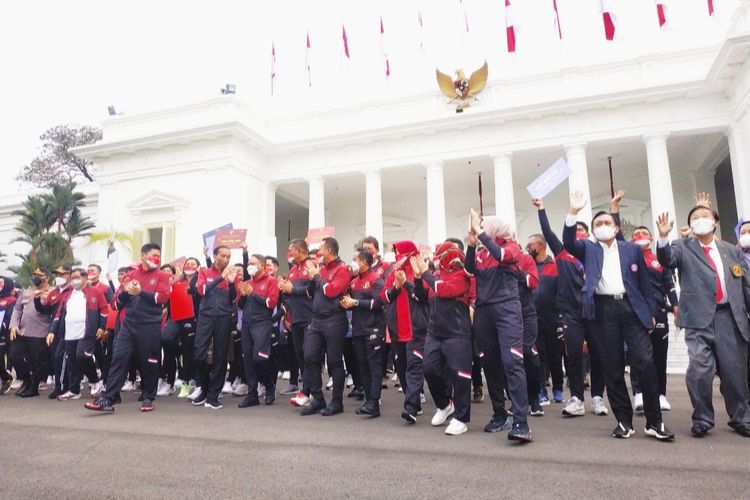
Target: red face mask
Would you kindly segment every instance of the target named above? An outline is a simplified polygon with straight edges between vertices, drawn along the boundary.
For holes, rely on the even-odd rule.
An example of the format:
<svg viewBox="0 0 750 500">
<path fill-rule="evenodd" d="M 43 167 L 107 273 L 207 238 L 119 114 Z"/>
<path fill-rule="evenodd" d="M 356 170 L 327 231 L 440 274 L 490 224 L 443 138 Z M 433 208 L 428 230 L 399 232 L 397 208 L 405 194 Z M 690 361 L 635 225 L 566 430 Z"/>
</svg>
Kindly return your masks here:
<svg viewBox="0 0 750 500">
<path fill-rule="evenodd" d="M 576 235 L 576 239 L 586 239 L 589 237 L 585 234 L 587 233 L 577 232 Z"/>
<path fill-rule="evenodd" d="M 94 272 L 88 272 L 87 275 L 89 280 L 95 280 L 97 277 L 96 273 Z"/>
<path fill-rule="evenodd" d="M 149 266 L 151 269 L 155 269 L 159 267 L 161 263 L 161 261 L 160 256 L 151 256 L 147 258 L 147 262 Z"/>
<path fill-rule="evenodd" d="M 192 262 L 188 264 L 183 268 L 183 272 L 188 273 L 193 273 L 197 271 L 197 266 L 193 263 Z"/>
</svg>

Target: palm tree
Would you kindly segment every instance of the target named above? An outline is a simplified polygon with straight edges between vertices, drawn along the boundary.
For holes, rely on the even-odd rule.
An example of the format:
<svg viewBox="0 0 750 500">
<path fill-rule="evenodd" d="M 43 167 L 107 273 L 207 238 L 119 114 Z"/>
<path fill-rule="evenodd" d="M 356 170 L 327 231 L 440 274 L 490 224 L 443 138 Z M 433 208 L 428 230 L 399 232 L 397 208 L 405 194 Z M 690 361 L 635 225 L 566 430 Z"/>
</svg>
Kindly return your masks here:
<svg viewBox="0 0 750 500">
<path fill-rule="evenodd" d="M 57 233 L 61 234 L 63 230 L 67 230 L 66 225 L 71 214 L 74 210 L 84 205 L 85 194 L 75 191 L 76 185 L 74 182 L 57 185 L 52 186 L 52 192 L 42 195 L 42 199 L 50 206 L 53 212 L 57 226 Z M 73 232 L 71 239 L 78 235 Z"/>
<path fill-rule="evenodd" d="M 106 230 L 87 234 L 88 240 L 86 245 L 89 246 L 101 243 L 107 243 L 107 254 L 109 255 L 116 250 L 116 244 L 126 249 L 132 250 L 136 246 L 133 234 L 115 230 L 112 228 L 107 228 Z"/>
</svg>

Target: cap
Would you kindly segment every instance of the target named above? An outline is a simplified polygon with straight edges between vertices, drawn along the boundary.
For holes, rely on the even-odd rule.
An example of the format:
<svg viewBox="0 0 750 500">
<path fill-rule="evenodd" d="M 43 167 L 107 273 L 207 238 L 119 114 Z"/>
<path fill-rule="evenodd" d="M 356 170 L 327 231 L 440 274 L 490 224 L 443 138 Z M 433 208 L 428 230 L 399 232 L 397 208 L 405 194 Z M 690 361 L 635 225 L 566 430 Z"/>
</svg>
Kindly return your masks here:
<svg viewBox="0 0 750 500">
<path fill-rule="evenodd" d="M 55 274 L 70 274 L 72 270 L 70 266 L 65 265 L 61 265 L 56 269 L 54 271 Z"/>
<path fill-rule="evenodd" d="M 33 276 L 45 277 L 46 275 L 46 273 L 44 271 L 37 267 L 32 273 Z"/>
</svg>

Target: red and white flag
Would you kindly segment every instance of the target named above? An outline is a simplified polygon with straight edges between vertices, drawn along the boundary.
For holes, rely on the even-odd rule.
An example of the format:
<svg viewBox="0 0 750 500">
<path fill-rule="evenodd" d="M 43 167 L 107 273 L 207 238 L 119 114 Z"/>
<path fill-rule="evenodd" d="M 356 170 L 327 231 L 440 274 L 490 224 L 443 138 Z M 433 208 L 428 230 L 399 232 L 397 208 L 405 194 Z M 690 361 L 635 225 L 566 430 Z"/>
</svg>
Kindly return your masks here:
<svg viewBox="0 0 750 500">
<path fill-rule="evenodd" d="M 655 0 L 659 25 L 660 29 L 666 30 L 669 28 L 667 14 L 667 5 L 665 0 Z"/>
<path fill-rule="evenodd" d="M 276 74 L 276 62 L 275 45 L 272 39 L 271 63 L 271 95 L 275 94 L 274 93 L 274 85 Z"/>
<path fill-rule="evenodd" d="M 383 23 L 382 17 L 380 17 L 380 36 L 381 52 L 385 67 L 385 74 L 387 80 L 391 73 L 389 60 L 385 42 L 384 24 Z"/>
<path fill-rule="evenodd" d="M 611 9 L 609 0 L 600 0 L 600 3 L 606 39 L 609 41 L 615 40 L 616 32 L 615 15 Z"/>
<path fill-rule="evenodd" d="M 713 16 L 714 12 L 714 7 L 713 0 L 707 0 L 708 6 L 708 10 L 709 16 Z"/>
<path fill-rule="evenodd" d="M 305 61 L 306 71 L 308 82 L 308 86 L 311 87 L 311 63 L 310 59 L 311 55 L 311 45 L 310 41 L 309 32 L 308 30 L 306 38 L 306 46 Z"/>
<path fill-rule="evenodd" d="M 465 32 L 469 34 L 469 26 L 467 13 L 464 3 L 463 5 L 463 0 L 459 0 L 461 5 L 462 10 L 464 15 L 465 25 Z"/>
<path fill-rule="evenodd" d="M 420 9 L 418 12 L 418 21 L 420 33 L 420 42 L 419 47 L 420 51 L 425 52 L 424 34 L 423 23 L 423 19 L 422 14 Z"/>
<path fill-rule="evenodd" d="M 345 27 L 342 23 L 342 31 L 343 53 L 343 57 L 344 55 L 346 61 L 350 61 L 350 54 L 349 50 L 348 39 Z"/>
<path fill-rule="evenodd" d="M 555 33 L 558 39 L 562 40 L 562 35 L 561 26 L 558 7 L 557 4 L 557 0 L 553 0 L 554 19 Z"/>
<path fill-rule="evenodd" d="M 514 53 L 516 46 L 516 40 L 514 23 L 512 14 L 512 10 L 510 0 L 505 0 L 505 14 L 506 26 L 507 48 L 508 53 Z"/>
</svg>

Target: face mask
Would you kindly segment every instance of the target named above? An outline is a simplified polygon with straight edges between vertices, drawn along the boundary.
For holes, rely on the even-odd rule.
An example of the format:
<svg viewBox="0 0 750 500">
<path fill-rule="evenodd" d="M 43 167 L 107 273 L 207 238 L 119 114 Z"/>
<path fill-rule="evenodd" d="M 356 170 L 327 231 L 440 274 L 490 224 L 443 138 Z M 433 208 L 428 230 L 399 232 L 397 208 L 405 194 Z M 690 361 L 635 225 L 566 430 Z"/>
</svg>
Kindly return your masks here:
<svg viewBox="0 0 750 500">
<path fill-rule="evenodd" d="M 159 256 L 153 256 L 147 258 L 147 264 L 150 269 L 155 269 L 159 267 L 161 262 L 161 260 Z"/>
<path fill-rule="evenodd" d="M 42 284 L 42 278 L 37 277 L 33 277 L 32 279 L 32 283 L 37 287 Z"/>
<path fill-rule="evenodd" d="M 605 225 L 595 227 L 594 231 L 594 235 L 598 241 L 608 241 L 615 237 L 615 228 L 611 226 Z"/>
<path fill-rule="evenodd" d="M 748 233 L 740 236 L 739 240 L 740 244 L 743 249 L 750 249 L 750 233 Z"/>
<path fill-rule="evenodd" d="M 355 274 L 359 274 L 359 265 L 356 261 L 352 261 L 350 264 L 350 268 L 352 273 Z"/>
<path fill-rule="evenodd" d="M 97 277 L 96 273 L 92 272 L 88 272 L 87 275 L 90 280 L 96 280 L 97 278 Z"/>
<path fill-rule="evenodd" d="M 191 277 L 195 275 L 196 274 L 196 270 L 194 269 L 185 269 L 184 272 L 185 275 L 189 277 Z"/>
<path fill-rule="evenodd" d="M 651 242 L 650 238 L 644 235 L 639 235 L 633 239 L 633 242 L 638 245 L 642 248 L 648 247 L 649 246 Z"/>
<path fill-rule="evenodd" d="M 535 249 L 530 249 L 528 253 L 532 258 L 536 259 L 538 255 L 538 251 Z"/>
<path fill-rule="evenodd" d="M 710 218 L 699 218 L 691 221 L 690 225 L 693 232 L 696 236 L 703 236 L 708 234 L 712 232 L 714 228 L 715 224 L 714 220 Z"/>
<path fill-rule="evenodd" d="M 577 232 L 576 235 L 576 239 L 588 239 L 588 236 L 585 234 L 587 233 Z"/>
<path fill-rule="evenodd" d="M 250 276 L 255 276 L 255 275 L 258 271 L 258 267 L 254 265 L 250 265 L 247 267 L 247 271 Z"/>
<path fill-rule="evenodd" d="M 80 290 L 82 286 L 82 279 L 78 278 L 80 279 L 75 279 L 71 280 L 71 286 L 76 290 Z"/>
<path fill-rule="evenodd" d="M 60 277 L 56 277 L 55 280 L 55 284 L 57 287 L 61 287 L 65 285 L 66 284 L 66 280 L 64 278 Z"/>
</svg>

